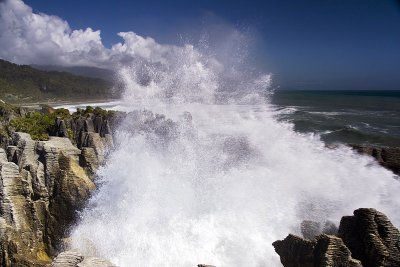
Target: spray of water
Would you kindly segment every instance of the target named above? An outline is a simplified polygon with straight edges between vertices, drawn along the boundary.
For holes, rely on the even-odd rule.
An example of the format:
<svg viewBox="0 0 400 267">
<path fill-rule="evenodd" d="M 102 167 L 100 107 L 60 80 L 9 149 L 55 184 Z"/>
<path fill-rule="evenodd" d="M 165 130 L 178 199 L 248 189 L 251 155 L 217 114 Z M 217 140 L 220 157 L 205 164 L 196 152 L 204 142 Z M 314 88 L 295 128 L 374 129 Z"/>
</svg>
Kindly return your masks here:
<svg viewBox="0 0 400 267">
<path fill-rule="evenodd" d="M 394 223 L 399 225 L 400 185 L 392 173 L 378 166 L 369 158 L 357 155 L 348 148 L 327 149 L 319 139 L 313 136 L 295 133 L 290 124 L 278 123 L 268 102 L 264 101 L 271 77 L 267 75 L 249 75 L 238 72 L 201 53 L 191 46 L 185 46 L 161 64 L 140 63 L 120 71 L 127 88 L 124 98 L 130 110 L 139 110 L 129 114 L 115 133 L 116 149 L 110 153 L 107 164 L 98 171 L 99 190 L 92 198 L 79 223 L 72 232 L 72 246 L 87 254 L 107 258 L 120 266 L 194 266 L 199 263 L 207 263 L 219 266 L 281 266 L 271 244 L 275 240 L 284 238 L 289 232 L 299 233 L 299 224 L 304 218 L 322 222 L 329 220 L 337 223 L 341 217 L 360 207 L 374 207 L 388 214 Z"/>
</svg>

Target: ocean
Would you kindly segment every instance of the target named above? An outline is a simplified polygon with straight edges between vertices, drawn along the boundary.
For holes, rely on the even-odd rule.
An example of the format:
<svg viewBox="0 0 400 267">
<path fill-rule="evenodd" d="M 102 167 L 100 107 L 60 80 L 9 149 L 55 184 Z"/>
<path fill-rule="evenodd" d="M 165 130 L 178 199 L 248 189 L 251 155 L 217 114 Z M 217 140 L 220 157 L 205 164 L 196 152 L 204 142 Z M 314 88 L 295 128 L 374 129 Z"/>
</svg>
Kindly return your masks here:
<svg viewBox="0 0 400 267">
<path fill-rule="evenodd" d="M 330 144 L 338 143 L 367 144 L 382 146 L 400 146 L 400 91 L 387 91 L 383 90 L 371 91 L 346 91 L 342 90 L 332 91 L 298 91 L 276 90 L 272 96 L 271 101 L 277 112 L 276 118 L 280 121 L 290 122 L 294 124 L 294 130 L 301 133 L 309 133 L 318 135 L 325 143 Z"/>
<path fill-rule="evenodd" d="M 200 263 L 222 266 L 282 266 L 272 244 L 276 240 L 285 238 L 289 233 L 300 235 L 300 222 L 310 220 L 324 224 L 328 221 L 338 225 L 341 217 L 361 207 L 372 207 L 384 212 L 395 225 L 399 226 L 400 184 L 393 173 L 383 168 L 370 157 L 358 154 L 347 146 L 340 145 L 329 148 L 320 139 L 341 128 L 360 127 L 363 138 L 371 143 L 390 144 L 388 140 L 395 140 L 396 118 L 391 112 L 398 112 L 392 98 L 379 96 L 356 96 L 337 93 L 332 96 L 327 92 L 276 92 L 271 98 L 272 103 L 254 102 L 254 95 L 248 96 L 245 104 L 242 97 L 235 102 L 215 103 L 208 89 L 215 76 L 210 71 L 198 82 L 193 75 L 194 85 L 177 87 L 162 80 L 150 88 L 153 95 L 144 95 L 150 91 L 134 79 L 127 80 L 127 92 L 120 102 L 102 103 L 112 109 L 130 111 L 139 110 L 121 121 L 114 134 L 115 148 L 110 151 L 105 165 L 98 170 L 96 180 L 100 186 L 80 215 L 80 221 L 71 230 L 71 247 L 86 254 L 103 257 L 120 266 L 186 266 L 195 266 Z M 346 138 L 332 137 L 332 142 L 363 142 L 361 138 Z M 364 130 L 362 122 L 379 129 Z M 384 136 L 377 140 L 373 139 L 375 135 Z M 169 79 L 170 73 L 165 73 L 165 79 Z M 380 98 L 381 107 L 375 103 Z"/>
<path fill-rule="evenodd" d="M 147 83 L 143 83 L 143 69 L 138 63 L 118 72 L 125 89 L 122 99 L 117 102 L 97 104 L 110 109 L 133 112 L 120 121 L 113 134 L 115 147 L 109 151 L 106 162 L 96 173 L 98 188 L 80 215 L 80 220 L 71 230 L 70 242 L 72 249 L 77 249 L 86 255 L 96 255 L 109 260 L 119 266 L 195 266 L 200 263 L 222 266 L 282 266 L 272 245 L 274 241 L 285 238 L 289 233 L 301 235 L 300 224 L 303 220 L 310 220 L 324 224 L 328 221 L 338 225 L 342 216 L 351 215 L 355 209 L 363 207 L 376 209 L 386 214 L 396 227 L 400 226 L 400 184 L 395 174 L 381 166 L 371 157 L 357 153 L 345 143 L 368 143 L 380 145 L 397 145 L 399 141 L 399 96 L 398 92 L 306 91 L 271 91 L 271 75 L 250 73 L 227 66 L 223 68 L 195 49 L 188 47 L 181 53 L 171 56 L 162 68 L 145 66 Z M 329 147 L 326 143 L 343 143 Z M 63 106 L 72 109 L 77 106 Z"/>
</svg>

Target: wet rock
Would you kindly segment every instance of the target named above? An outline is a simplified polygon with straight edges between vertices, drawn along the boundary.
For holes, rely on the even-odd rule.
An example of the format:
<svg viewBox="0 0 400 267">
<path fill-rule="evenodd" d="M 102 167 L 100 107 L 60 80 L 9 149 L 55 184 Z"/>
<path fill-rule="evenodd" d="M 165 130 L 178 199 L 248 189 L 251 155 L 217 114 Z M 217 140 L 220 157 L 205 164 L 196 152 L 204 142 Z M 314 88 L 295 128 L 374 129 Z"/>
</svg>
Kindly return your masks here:
<svg viewBox="0 0 400 267">
<path fill-rule="evenodd" d="M 51 265 L 53 267 L 75 267 L 80 263 L 82 262 L 84 257 L 83 256 L 80 252 L 73 250 L 69 251 L 68 251 L 60 253 L 53 261 Z"/>
<path fill-rule="evenodd" d="M 315 245 L 314 241 L 307 240 L 291 234 L 290 234 L 283 240 L 275 241 L 272 245 L 274 246 L 276 253 L 280 256 L 281 262 L 285 267 L 296 267 L 294 266 L 303 267 L 313 267 L 314 261 L 314 257 L 313 253 Z"/>
<path fill-rule="evenodd" d="M 86 257 L 82 255 L 79 251 L 75 250 L 71 250 L 69 251 L 63 252 L 58 255 L 54 260 L 51 265 L 51 267 L 115 267 L 117 266 L 104 259 L 99 258 L 95 257 Z"/>
<path fill-rule="evenodd" d="M 373 267 L 377 266 L 390 267 L 400 266 L 400 232 L 383 213 L 371 208 L 362 208 L 354 211 L 354 216 L 346 216 L 342 217 L 338 231 L 338 236 L 327 235 L 323 234 L 318 236 L 313 241 L 290 235 L 282 241 L 273 242 L 276 252 L 280 255 L 283 266 L 356 266 Z M 319 225 L 314 222 L 306 221 L 301 225 L 308 231 L 307 234 L 310 238 L 318 231 Z"/>
<path fill-rule="evenodd" d="M 339 229 L 339 235 L 351 251 L 354 258 L 361 260 L 364 267 L 381 266 L 400 266 L 400 234 L 398 229 L 394 227 L 387 217 L 382 213 L 373 209 L 367 209 L 358 209 L 354 211 L 354 216 L 346 216 L 342 218 Z"/>
<path fill-rule="evenodd" d="M 349 249 L 345 245 L 341 239 L 337 237 L 323 234 L 317 237 L 317 241 L 316 245 L 314 249 L 314 266 L 328 267 L 329 266 L 358 267 L 362 267 L 361 262 L 351 257 L 351 253 Z"/>
<path fill-rule="evenodd" d="M 373 157 L 378 161 L 380 165 L 391 170 L 395 173 L 399 175 L 400 175 L 400 147 L 388 147 L 390 148 L 381 147 L 366 145 L 361 145 L 351 144 L 353 145 L 349 145 L 358 152 L 364 154 L 369 155 Z"/>
<path fill-rule="evenodd" d="M 279 254 L 283 266 L 288 267 L 297 267 L 332 266 L 355 267 L 362 267 L 361 263 L 351 257 L 351 253 L 340 238 L 333 236 L 323 234 L 318 236 L 315 241 L 307 240 L 290 234 L 283 240 L 274 242 L 275 251 Z"/>
</svg>

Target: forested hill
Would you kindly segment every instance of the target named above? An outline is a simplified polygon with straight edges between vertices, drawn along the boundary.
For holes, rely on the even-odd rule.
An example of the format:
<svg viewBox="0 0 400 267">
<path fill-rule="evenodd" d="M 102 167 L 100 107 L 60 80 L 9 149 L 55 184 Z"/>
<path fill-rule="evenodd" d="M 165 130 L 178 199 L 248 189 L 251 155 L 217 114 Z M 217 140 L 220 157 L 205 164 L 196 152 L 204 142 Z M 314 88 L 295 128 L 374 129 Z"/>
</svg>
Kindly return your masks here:
<svg viewBox="0 0 400 267">
<path fill-rule="evenodd" d="M 111 82 L 105 80 L 75 75 L 65 72 L 39 70 L 26 65 L 19 65 L 0 59 L 0 99 L 10 102 L 33 102 L 40 101 L 73 100 L 85 100 L 111 98 L 119 97 L 117 93 L 113 91 Z"/>
</svg>

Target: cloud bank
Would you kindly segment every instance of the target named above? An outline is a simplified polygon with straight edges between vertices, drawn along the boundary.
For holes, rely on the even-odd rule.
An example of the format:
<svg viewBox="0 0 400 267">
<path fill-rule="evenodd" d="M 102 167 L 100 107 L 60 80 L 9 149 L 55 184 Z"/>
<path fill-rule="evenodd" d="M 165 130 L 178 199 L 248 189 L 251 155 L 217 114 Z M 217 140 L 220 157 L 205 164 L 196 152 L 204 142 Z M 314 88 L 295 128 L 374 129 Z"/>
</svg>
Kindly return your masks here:
<svg viewBox="0 0 400 267">
<path fill-rule="evenodd" d="M 58 17 L 41 13 L 37 14 L 32 11 L 32 8 L 27 5 L 21 0 L 4 0 L 0 2 L 0 57 L 18 64 L 44 64 L 69 66 L 73 65 L 92 66 L 110 68 L 131 64 L 134 61 L 144 61 L 154 63 L 165 63 L 167 58 L 182 48 L 170 45 L 162 45 L 158 43 L 152 38 L 139 36 L 133 32 L 121 32 L 117 34 L 123 39 L 123 42 L 115 44 L 110 48 L 106 48 L 102 43 L 100 30 L 94 30 L 90 28 L 74 30 L 70 28 L 68 22 Z"/>
</svg>

